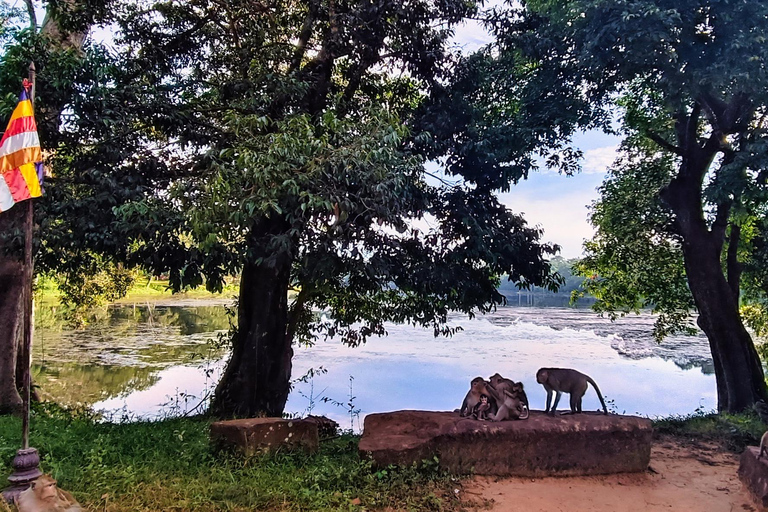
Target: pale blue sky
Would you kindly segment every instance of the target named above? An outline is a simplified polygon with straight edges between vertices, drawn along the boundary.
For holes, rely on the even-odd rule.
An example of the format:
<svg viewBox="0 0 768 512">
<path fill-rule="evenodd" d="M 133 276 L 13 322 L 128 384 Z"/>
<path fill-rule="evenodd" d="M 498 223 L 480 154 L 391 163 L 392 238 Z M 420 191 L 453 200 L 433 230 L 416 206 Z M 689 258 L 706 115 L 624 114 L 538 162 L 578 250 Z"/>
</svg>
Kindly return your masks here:
<svg viewBox="0 0 768 512">
<path fill-rule="evenodd" d="M 583 150 L 582 172 L 572 176 L 562 175 L 546 169 L 530 173 L 528 179 L 513 186 L 510 192 L 498 195 L 501 201 L 516 213 L 522 213 L 529 224 L 541 226 L 544 230 L 543 240 L 561 245 L 561 255 L 566 258 L 579 257 L 582 253 L 583 240 L 591 238 L 594 230 L 588 221 L 589 205 L 598 198 L 597 189 L 601 184 L 606 174 L 606 170 L 615 157 L 619 139 L 595 132 L 578 135 L 576 145 Z"/>
</svg>

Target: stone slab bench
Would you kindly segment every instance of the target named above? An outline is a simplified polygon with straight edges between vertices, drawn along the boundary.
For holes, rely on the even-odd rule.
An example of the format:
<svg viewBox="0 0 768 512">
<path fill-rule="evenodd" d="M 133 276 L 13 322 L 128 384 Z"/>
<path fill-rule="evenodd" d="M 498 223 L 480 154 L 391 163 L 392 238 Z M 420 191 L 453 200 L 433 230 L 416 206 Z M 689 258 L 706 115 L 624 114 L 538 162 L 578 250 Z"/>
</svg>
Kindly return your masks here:
<svg viewBox="0 0 768 512">
<path fill-rule="evenodd" d="M 763 456 L 762 460 L 758 458 L 759 452 L 759 447 L 749 446 L 741 455 L 738 473 L 740 478 L 753 498 L 764 510 L 768 510 L 768 458 Z"/>
<path fill-rule="evenodd" d="M 441 467 L 454 474 L 509 475 L 532 477 L 589 475 L 645 471 L 649 464 L 652 434 L 651 420 L 638 417 L 587 413 L 551 417 L 540 411 L 531 411 L 529 419 L 494 423 L 463 418 L 456 412 L 397 411 L 388 413 L 371 414 L 365 417 L 363 434 L 359 446 L 360 456 L 371 457 L 377 466 L 398 465 L 410 465 L 437 456 Z"/>
<path fill-rule="evenodd" d="M 217 448 L 232 448 L 248 456 L 273 452 L 279 449 L 295 450 L 297 449 L 312 453 L 316 452 L 319 447 L 318 422 L 306 419 L 302 420 L 290 420 L 278 418 L 250 418 L 215 422 L 210 425 L 210 440 Z"/>
</svg>

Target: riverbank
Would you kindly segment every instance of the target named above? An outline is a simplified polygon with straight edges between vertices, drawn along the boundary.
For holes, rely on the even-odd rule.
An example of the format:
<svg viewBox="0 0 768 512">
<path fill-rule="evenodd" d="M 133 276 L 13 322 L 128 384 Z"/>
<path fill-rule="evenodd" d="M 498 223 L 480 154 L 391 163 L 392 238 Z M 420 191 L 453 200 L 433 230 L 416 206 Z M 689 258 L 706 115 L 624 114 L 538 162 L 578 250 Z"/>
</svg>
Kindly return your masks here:
<svg viewBox="0 0 768 512">
<path fill-rule="evenodd" d="M 750 500 L 736 479 L 737 453 L 749 444 L 756 444 L 765 426 L 752 416 L 698 416 L 655 421 L 656 437 L 649 471 L 641 474 L 549 479 L 518 479 L 456 478 L 439 471 L 433 462 L 418 468 L 376 470 L 357 457 L 357 436 L 346 435 L 324 442 L 316 455 L 286 453 L 246 460 L 212 452 L 208 443 L 208 418 L 178 418 L 161 421 L 115 424 L 99 423 L 86 413 L 71 413 L 52 406 L 36 406 L 31 423 L 31 444 L 41 451 L 42 469 L 57 478 L 61 487 L 72 492 L 87 509 L 117 512 L 171 510 L 183 511 L 310 510 L 440 510 L 487 509 L 502 511 L 557 510 L 567 504 L 567 511 L 598 510 L 596 503 L 604 503 L 604 510 L 656 510 L 649 506 L 676 510 L 701 510 L 701 499 L 739 509 Z M 20 427 L 18 418 L 0 417 L 0 474 L 11 474 L 10 462 L 16 450 Z"/>
<path fill-rule="evenodd" d="M 225 285 L 221 293 L 213 293 L 208 291 L 202 286 L 174 294 L 170 289 L 168 280 L 143 277 L 136 280 L 124 297 L 116 300 L 111 304 L 129 304 L 147 302 L 153 302 L 173 300 L 177 301 L 193 300 L 232 301 L 239 294 L 239 283 L 235 281 L 230 282 Z M 37 304 L 58 304 L 61 294 L 54 279 L 43 277 L 38 280 L 36 291 Z M 96 302 L 103 306 L 107 303 Z"/>
<path fill-rule="evenodd" d="M 54 476 L 62 488 L 71 492 L 87 509 L 112 512 L 173 510 L 177 511 L 326 510 L 344 510 L 366 508 L 387 508 L 395 510 L 432 510 L 452 504 L 453 478 L 439 472 L 434 464 L 417 469 L 374 471 L 369 462 L 360 460 L 357 451 L 357 436 L 343 435 L 322 443 L 319 453 L 310 456 L 298 453 L 284 453 L 246 460 L 230 455 L 213 453 L 208 442 L 209 418 L 178 418 L 161 421 L 113 424 L 99 423 L 87 413 L 73 413 L 49 406 L 36 406 L 31 422 L 30 444 L 41 452 L 41 470 Z M 3 479 L 11 473 L 10 462 L 19 446 L 21 426 L 19 418 L 0 417 L 0 473 Z"/>
</svg>

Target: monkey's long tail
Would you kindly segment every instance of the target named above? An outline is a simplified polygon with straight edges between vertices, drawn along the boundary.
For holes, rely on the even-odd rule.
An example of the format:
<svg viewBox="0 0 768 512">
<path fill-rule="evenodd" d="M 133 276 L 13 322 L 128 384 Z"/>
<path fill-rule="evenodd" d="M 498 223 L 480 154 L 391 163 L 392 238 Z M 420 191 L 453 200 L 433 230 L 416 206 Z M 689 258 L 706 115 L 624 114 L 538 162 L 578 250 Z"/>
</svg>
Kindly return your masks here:
<svg viewBox="0 0 768 512">
<path fill-rule="evenodd" d="M 528 419 L 529 415 L 529 410 L 527 406 L 523 405 L 522 406 L 523 411 L 519 418 L 520 419 Z"/>
<path fill-rule="evenodd" d="M 594 380 L 587 376 L 586 375 L 586 380 L 593 386 L 598 396 L 603 408 L 604 412 L 604 414 L 608 415 L 608 413 L 607 408 L 601 393 L 598 386 L 597 385 Z"/>
</svg>

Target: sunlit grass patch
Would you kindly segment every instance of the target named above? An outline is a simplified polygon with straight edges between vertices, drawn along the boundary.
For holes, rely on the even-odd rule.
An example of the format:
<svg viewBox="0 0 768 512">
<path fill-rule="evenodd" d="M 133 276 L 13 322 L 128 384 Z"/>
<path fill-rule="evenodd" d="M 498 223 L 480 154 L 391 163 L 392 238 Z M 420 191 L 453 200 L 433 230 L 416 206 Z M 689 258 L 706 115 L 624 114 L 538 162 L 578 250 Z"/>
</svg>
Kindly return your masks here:
<svg viewBox="0 0 768 512">
<path fill-rule="evenodd" d="M 740 452 L 744 450 L 746 446 L 759 444 L 759 440 L 768 427 L 755 413 L 750 412 L 739 414 L 722 414 L 701 412 L 685 416 L 673 416 L 655 420 L 653 424 L 655 433 L 686 437 L 717 442 L 732 451 Z"/>
<path fill-rule="evenodd" d="M 454 489 L 460 485 L 459 481 L 439 470 L 434 460 L 419 467 L 374 469 L 369 461 L 359 459 L 357 448 L 359 437 L 345 434 L 322 443 L 318 454 L 286 453 L 249 458 L 214 453 L 209 446 L 208 433 L 211 420 L 204 418 L 183 418 L 120 424 L 100 423 L 87 414 L 71 414 L 60 409 L 37 407 L 31 419 L 31 444 L 40 450 L 42 470 L 53 475 L 64 489 L 71 491 L 81 503 L 91 510 L 124 511 L 193 510 L 202 511 L 291 510 L 354 510 L 364 508 L 408 510 L 450 510 L 462 507 L 454 497 Z M 0 470 L 5 476 L 11 473 L 10 463 L 20 441 L 20 420 L 10 417 L 0 417 Z"/>
</svg>

